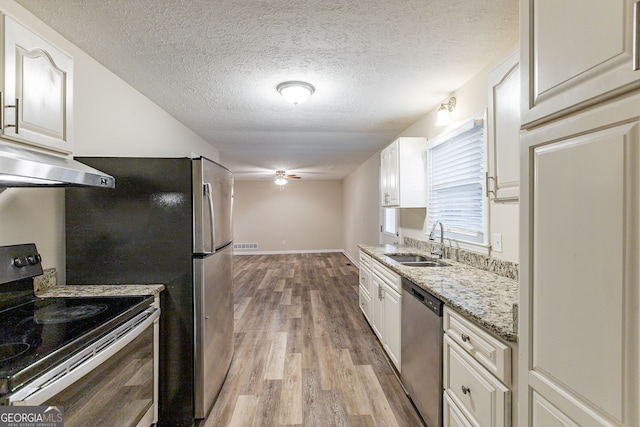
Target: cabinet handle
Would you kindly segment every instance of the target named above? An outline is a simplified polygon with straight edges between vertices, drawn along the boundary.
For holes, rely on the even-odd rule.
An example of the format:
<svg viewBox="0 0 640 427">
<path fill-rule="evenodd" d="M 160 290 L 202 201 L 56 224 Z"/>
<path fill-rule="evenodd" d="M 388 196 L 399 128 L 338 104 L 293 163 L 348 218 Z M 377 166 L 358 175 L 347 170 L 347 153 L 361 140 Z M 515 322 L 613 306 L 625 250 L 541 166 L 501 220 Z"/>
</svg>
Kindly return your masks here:
<svg viewBox="0 0 640 427">
<path fill-rule="evenodd" d="M 4 106 L 3 107 L 3 111 L 0 114 L 2 118 L 0 125 L 0 129 L 8 128 L 11 127 L 15 127 L 15 133 L 18 134 L 19 132 L 19 98 L 15 98 L 15 104 L 13 105 L 6 105 L 5 107 L 3 100 L 0 100 L 0 105 Z M 15 124 L 13 125 L 5 125 L 4 122 L 4 109 L 6 109 L 7 108 L 15 108 Z"/>
<path fill-rule="evenodd" d="M 489 180 L 493 180 L 495 185 L 496 181 L 496 178 L 492 176 L 489 175 L 489 172 L 485 172 L 485 187 L 486 197 L 490 199 L 490 193 L 494 193 L 494 199 L 496 195 L 497 195 L 495 190 L 490 190 L 489 187 Z"/>
<path fill-rule="evenodd" d="M 632 70 L 636 71 L 640 70 L 640 43 L 638 31 L 640 31 L 640 8 L 639 1 L 634 2 L 633 21 L 633 35 Z"/>
<path fill-rule="evenodd" d="M 462 393 L 466 395 L 466 394 L 470 394 L 470 388 L 464 385 L 461 386 L 462 392 Z"/>
<path fill-rule="evenodd" d="M 462 333 L 461 336 L 461 338 L 463 342 L 467 342 L 470 341 L 470 336 L 464 333 Z"/>
<path fill-rule="evenodd" d="M 384 297 L 384 293 L 382 288 L 379 284 L 378 287 L 378 297 L 381 301 Z"/>
</svg>

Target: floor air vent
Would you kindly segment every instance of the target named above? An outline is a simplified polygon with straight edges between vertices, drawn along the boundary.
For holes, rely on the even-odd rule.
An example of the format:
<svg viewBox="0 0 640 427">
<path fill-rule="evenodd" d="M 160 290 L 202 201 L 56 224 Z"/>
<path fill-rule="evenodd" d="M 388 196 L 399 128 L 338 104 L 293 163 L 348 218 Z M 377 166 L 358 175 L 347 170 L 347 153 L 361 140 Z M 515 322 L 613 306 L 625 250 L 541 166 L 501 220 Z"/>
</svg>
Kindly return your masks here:
<svg viewBox="0 0 640 427">
<path fill-rule="evenodd" d="M 258 244 L 256 243 L 234 243 L 234 246 L 233 244 L 234 249 L 242 249 L 240 250 L 247 249 L 258 249 Z"/>
</svg>

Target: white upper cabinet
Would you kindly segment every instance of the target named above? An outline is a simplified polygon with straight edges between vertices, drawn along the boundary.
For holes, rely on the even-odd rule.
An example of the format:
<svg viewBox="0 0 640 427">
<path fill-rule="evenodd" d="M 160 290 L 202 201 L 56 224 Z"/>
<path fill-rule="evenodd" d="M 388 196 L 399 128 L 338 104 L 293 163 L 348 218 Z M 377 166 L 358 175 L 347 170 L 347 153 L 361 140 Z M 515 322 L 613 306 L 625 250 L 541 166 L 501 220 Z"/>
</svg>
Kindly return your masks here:
<svg viewBox="0 0 640 427">
<path fill-rule="evenodd" d="M 426 207 L 427 198 L 426 191 L 426 138 L 420 137 L 400 137 L 382 150 L 381 155 L 380 186 L 382 207 L 389 207 L 412 208 Z"/>
<path fill-rule="evenodd" d="M 381 151 L 381 192 L 382 206 L 390 207 L 391 206 L 398 206 L 399 202 L 399 189 L 398 160 L 398 141 L 396 140 Z"/>
<path fill-rule="evenodd" d="M 489 103 L 488 120 L 489 178 L 487 184 L 494 197 L 494 201 L 517 201 L 519 197 L 519 143 L 520 121 L 520 78 L 519 53 L 517 52 L 511 55 L 488 75 L 489 89 L 488 97 Z"/>
<path fill-rule="evenodd" d="M 640 59 L 634 53 L 634 16 L 634 0 L 591 0 L 573 1 L 541 0 L 521 0 L 521 49 L 523 126 L 528 127 L 595 103 L 640 86 L 640 71 L 634 71 L 634 63 Z"/>
<path fill-rule="evenodd" d="M 2 137 L 34 146 L 48 149 L 65 154 L 72 153 L 73 83 L 73 59 L 57 48 L 11 18 L 4 15 L 4 57 L 2 98 Z"/>
</svg>

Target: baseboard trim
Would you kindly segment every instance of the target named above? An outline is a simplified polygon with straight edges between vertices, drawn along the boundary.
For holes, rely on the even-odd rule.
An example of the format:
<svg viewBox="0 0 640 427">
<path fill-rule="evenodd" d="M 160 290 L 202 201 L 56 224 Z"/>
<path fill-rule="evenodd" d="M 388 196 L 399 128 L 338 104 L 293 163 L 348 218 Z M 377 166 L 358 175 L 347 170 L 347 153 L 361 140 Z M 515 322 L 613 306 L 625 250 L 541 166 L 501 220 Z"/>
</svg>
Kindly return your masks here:
<svg viewBox="0 0 640 427">
<path fill-rule="evenodd" d="M 338 252 L 346 254 L 343 249 L 321 249 L 317 250 L 300 250 L 278 251 L 257 251 L 253 250 L 249 251 L 234 251 L 234 255 L 274 255 L 297 254 L 301 254 L 324 253 L 333 253 Z"/>
</svg>

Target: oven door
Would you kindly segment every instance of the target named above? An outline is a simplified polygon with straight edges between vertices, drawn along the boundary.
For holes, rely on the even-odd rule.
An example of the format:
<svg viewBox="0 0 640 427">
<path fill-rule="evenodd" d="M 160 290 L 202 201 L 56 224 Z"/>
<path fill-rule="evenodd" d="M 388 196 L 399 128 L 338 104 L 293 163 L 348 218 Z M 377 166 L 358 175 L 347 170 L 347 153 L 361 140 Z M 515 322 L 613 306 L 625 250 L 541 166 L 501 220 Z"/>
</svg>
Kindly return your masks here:
<svg viewBox="0 0 640 427">
<path fill-rule="evenodd" d="M 115 426 L 124 426 L 149 425 L 155 422 L 156 394 L 155 387 L 155 365 L 154 326 L 160 314 L 160 309 L 152 307 L 101 338 L 63 363 L 57 366 L 8 398 L 11 405 L 44 405 L 64 407 L 65 427 L 106 425 Z"/>
</svg>

